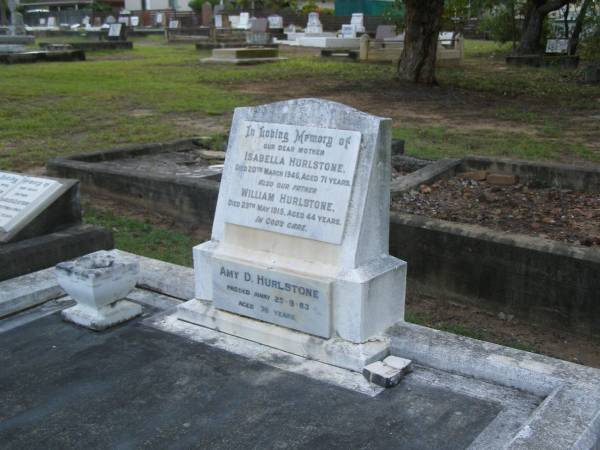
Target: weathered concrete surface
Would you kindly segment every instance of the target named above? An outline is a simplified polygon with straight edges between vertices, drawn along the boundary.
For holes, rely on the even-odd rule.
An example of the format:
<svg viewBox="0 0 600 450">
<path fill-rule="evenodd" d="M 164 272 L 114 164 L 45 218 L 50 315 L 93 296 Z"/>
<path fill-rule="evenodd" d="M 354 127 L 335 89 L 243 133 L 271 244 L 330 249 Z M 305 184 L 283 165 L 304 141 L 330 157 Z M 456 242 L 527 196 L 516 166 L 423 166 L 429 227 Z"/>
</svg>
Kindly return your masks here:
<svg viewBox="0 0 600 450">
<path fill-rule="evenodd" d="M 113 248 L 114 244 L 111 232 L 102 228 L 90 225 L 75 225 L 56 232 L 37 237 L 3 245 L 0 246 L 0 281 L 5 280 L 52 266 L 60 262 L 101 249 L 108 250 Z"/>
<path fill-rule="evenodd" d="M 600 432 L 600 370 L 402 322 L 388 330 L 393 355 L 413 360 L 414 369 L 396 388 L 382 393 L 364 387 L 338 369 L 174 319 L 172 311 L 180 302 L 174 294 L 182 284 L 190 286 L 194 274 L 185 268 L 178 272 L 168 265 L 167 278 L 160 284 L 165 295 L 137 288 L 127 298 L 143 304 L 147 317 L 99 334 L 58 323 L 57 311 L 73 304 L 66 296 L 0 321 L 0 399 L 6 407 L 0 413 L 0 439 L 8 448 L 37 447 L 71 447 L 82 444 L 93 447 L 162 447 L 169 438 L 169 446 L 225 448 L 284 446 L 295 448 L 367 448 L 576 449 L 598 448 Z M 140 257 L 141 268 L 147 265 L 159 277 L 161 262 Z M 43 289 L 47 280 L 42 275 L 30 282 L 32 291 Z M 313 381 L 316 375 L 323 383 Z M 230 433 L 234 425 L 238 433 Z"/>
<path fill-rule="evenodd" d="M 517 389 L 543 397 L 543 401 L 520 429 L 503 447 L 509 449 L 597 449 L 600 445 L 600 370 L 494 344 L 447 333 L 408 323 L 399 323 L 388 331 L 392 344 L 392 354 L 396 354 L 429 367 Z"/>
<path fill-rule="evenodd" d="M 56 313 L 14 330 L 0 334 L 0 397 L 2 401 L 0 440 L 6 449 L 37 448 L 306 448 L 456 449 L 466 448 L 500 411 L 500 405 L 429 385 L 409 376 L 397 387 L 370 399 L 360 394 L 322 383 L 133 323 L 102 333 L 95 333 L 63 323 Z"/>
<path fill-rule="evenodd" d="M 85 53 L 81 50 L 64 50 L 60 51 L 29 51 L 21 53 L 0 54 L 0 63 L 11 64 L 43 62 L 56 62 L 79 61 L 85 61 Z"/>
<path fill-rule="evenodd" d="M 64 292 L 57 283 L 53 270 L 49 268 L 0 282 L 0 318 L 7 316 L 64 295 Z"/>
<path fill-rule="evenodd" d="M 69 44 L 73 49 L 77 50 L 81 50 L 86 52 L 91 51 L 116 50 L 133 49 L 133 42 L 129 41 L 91 41 L 87 42 L 70 42 Z M 45 49 L 49 46 L 55 45 L 51 43 L 40 42 L 39 45 L 40 48 Z"/>
<path fill-rule="evenodd" d="M 393 214 L 391 221 L 390 252 L 409 262 L 407 276 L 429 291 L 440 292 L 468 301 L 485 302 L 492 307 L 519 314 L 521 319 L 531 318 L 537 321 L 546 321 L 555 326 L 586 332 L 597 333 L 600 327 L 600 250 L 570 245 L 559 242 L 516 234 L 496 232 L 484 227 L 457 223 L 406 214 Z"/>
</svg>

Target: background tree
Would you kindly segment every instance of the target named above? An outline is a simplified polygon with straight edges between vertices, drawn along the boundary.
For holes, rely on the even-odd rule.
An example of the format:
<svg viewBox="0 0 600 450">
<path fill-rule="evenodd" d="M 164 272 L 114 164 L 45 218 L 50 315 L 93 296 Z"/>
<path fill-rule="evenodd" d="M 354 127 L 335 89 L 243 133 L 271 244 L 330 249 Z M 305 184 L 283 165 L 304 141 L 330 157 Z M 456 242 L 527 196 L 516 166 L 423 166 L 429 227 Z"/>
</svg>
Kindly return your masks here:
<svg viewBox="0 0 600 450">
<path fill-rule="evenodd" d="M 404 46 L 398 66 L 397 73 L 400 80 L 426 84 L 435 84 L 435 66 L 438 36 L 441 29 L 444 6 L 444 0 L 405 0 L 405 9 L 406 13 Z"/>
<path fill-rule="evenodd" d="M 0 25 L 4 26 L 8 25 L 7 18 L 7 5 L 6 0 L 0 0 Z"/>
<path fill-rule="evenodd" d="M 481 16 L 479 25 L 479 29 L 483 32 L 490 38 L 495 41 L 503 43 L 508 42 L 512 42 L 514 50 L 517 46 L 517 43 L 520 39 L 522 28 L 518 18 L 522 2 L 518 0 L 506 0 L 487 9 Z"/>
<path fill-rule="evenodd" d="M 578 15 L 571 35 L 569 39 L 569 46 L 568 50 L 570 55 L 574 55 L 576 54 L 580 36 L 589 11 L 593 4 L 593 0 L 583 0 L 580 10 Z"/>
<path fill-rule="evenodd" d="M 574 0 L 527 0 L 524 9 L 524 20 L 520 44 L 518 50 L 519 54 L 532 54 L 541 52 L 543 50 L 541 40 L 543 32 L 543 28 L 544 22 L 549 13 L 557 10 L 569 3 L 574 3 Z"/>
</svg>

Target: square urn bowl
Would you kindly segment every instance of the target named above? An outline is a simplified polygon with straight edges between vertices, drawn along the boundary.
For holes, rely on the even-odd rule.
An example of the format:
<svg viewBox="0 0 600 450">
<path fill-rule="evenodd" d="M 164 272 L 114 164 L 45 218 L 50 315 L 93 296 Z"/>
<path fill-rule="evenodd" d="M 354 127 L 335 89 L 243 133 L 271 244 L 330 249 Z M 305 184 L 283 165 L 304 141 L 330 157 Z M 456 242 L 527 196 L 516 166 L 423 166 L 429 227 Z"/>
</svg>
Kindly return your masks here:
<svg viewBox="0 0 600 450">
<path fill-rule="evenodd" d="M 98 251 L 71 261 L 61 263 L 56 266 L 55 271 L 59 285 L 78 303 L 76 305 L 63 311 L 62 316 L 64 320 L 98 331 L 108 328 L 131 319 L 141 314 L 142 310 L 141 306 L 125 299 L 135 286 L 138 279 L 139 269 L 139 263 L 135 260 L 121 256 L 113 251 Z"/>
</svg>

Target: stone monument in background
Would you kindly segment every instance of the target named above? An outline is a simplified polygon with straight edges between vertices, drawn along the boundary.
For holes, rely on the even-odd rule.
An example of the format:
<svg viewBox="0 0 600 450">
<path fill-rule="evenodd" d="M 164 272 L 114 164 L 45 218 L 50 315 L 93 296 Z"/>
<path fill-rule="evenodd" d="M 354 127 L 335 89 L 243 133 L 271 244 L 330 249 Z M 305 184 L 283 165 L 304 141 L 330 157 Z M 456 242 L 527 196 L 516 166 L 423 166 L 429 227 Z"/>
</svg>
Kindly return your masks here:
<svg viewBox="0 0 600 450">
<path fill-rule="evenodd" d="M 305 31 L 308 34 L 318 34 L 323 33 L 323 28 L 319 18 L 319 14 L 316 12 L 312 12 L 308 14 L 308 18 L 307 25 Z"/>
<path fill-rule="evenodd" d="M 406 263 L 388 255 L 391 120 L 366 114 L 338 103 L 315 99 L 301 99 L 235 110 L 211 240 L 194 248 L 196 298 L 182 305 L 177 313 L 180 319 L 258 342 L 296 354 L 353 370 L 362 370 L 364 365 L 388 355 L 388 341 L 380 336 L 390 326 L 404 318 Z"/>
</svg>

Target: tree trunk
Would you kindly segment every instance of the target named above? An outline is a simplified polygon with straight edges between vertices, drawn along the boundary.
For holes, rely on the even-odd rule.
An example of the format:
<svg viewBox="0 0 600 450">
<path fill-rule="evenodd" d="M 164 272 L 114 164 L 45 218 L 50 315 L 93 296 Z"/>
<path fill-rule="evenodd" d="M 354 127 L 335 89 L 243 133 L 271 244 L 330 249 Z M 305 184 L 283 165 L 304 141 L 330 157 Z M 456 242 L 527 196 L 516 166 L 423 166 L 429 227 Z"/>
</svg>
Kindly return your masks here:
<svg viewBox="0 0 600 450">
<path fill-rule="evenodd" d="M 518 53 L 523 54 L 532 54 L 542 52 L 541 40 L 544 20 L 549 13 L 558 9 L 571 2 L 571 0 L 528 0 L 526 6 L 525 17 L 523 27 L 523 31 Z"/>
<path fill-rule="evenodd" d="M 6 11 L 6 3 L 4 0 L 0 0 L 0 26 L 4 26 L 8 25 Z"/>
<path fill-rule="evenodd" d="M 444 0 L 405 0 L 406 12 L 406 22 L 404 46 L 398 66 L 398 79 L 416 83 L 435 84 L 435 66 L 438 37 L 440 31 Z"/>
<path fill-rule="evenodd" d="M 584 0 L 574 26 L 572 34 L 569 41 L 568 51 L 569 55 L 575 55 L 576 53 L 579 41 L 579 37 L 583 27 L 584 20 L 590 5 L 592 4 L 592 0 Z"/>
</svg>

